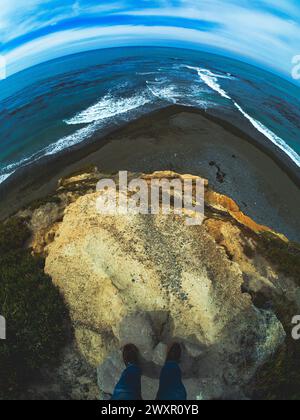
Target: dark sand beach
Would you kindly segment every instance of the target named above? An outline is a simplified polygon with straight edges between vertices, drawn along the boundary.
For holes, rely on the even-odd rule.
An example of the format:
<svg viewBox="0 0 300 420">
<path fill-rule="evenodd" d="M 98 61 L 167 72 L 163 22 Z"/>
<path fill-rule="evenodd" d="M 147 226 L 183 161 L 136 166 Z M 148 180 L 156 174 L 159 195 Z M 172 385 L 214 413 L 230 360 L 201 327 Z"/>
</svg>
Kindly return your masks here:
<svg viewBox="0 0 300 420">
<path fill-rule="evenodd" d="M 213 116 L 192 108 L 173 106 L 153 113 L 114 130 L 109 134 L 99 134 L 86 143 L 77 146 L 58 155 L 42 159 L 34 164 L 19 170 L 0 186 L 0 197 L 1 201 L 0 218 L 3 219 L 36 199 L 49 195 L 56 187 L 59 178 L 91 164 L 96 165 L 103 173 L 114 173 L 120 170 L 149 173 L 159 170 L 171 170 L 182 173 L 189 173 L 202 176 L 208 179 L 212 188 L 233 198 L 240 206 L 243 211 L 259 223 L 264 224 L 284 234 L 290 239 L 300 242 L 300 177 L 299 168 L 294 165 L 287 156 L 261 135 L 254 135 L 254 130 L 250 126 L 241 128 L 241 122 L 237 120 L 234 126 L 218 115 Z"/>
</svg>

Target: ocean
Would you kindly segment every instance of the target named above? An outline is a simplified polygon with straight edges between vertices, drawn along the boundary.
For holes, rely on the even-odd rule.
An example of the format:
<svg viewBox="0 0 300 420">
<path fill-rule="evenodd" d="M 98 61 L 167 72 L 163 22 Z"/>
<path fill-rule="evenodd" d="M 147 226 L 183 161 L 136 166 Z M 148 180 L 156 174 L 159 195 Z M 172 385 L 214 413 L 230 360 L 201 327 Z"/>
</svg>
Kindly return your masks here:
<svg viewBox="0 0 300 420">
<path fill-rule="evenodd" d="M 33 67 L 0 82 L 0 183 L 4 181 L 20 167 L 30 164 L 44 156 L 55 154 L 90 139 L 94 134 L 110 127 L 114 127 L 157 109 L 173 104 L 191 106 L 208 110 L 217 109 L 231 115 L 234 122 L 235 115 L 246 119 L 259 132 L 265 135 L 266 142 L 271 142 L 283 151 L 300 168 L 300 88 L 277 76 L 241 62 L 215 55 L 195 51 L 170 48 L 134 48 L 130 47 L 100 50 L 69 56 Z"/>
</svg>

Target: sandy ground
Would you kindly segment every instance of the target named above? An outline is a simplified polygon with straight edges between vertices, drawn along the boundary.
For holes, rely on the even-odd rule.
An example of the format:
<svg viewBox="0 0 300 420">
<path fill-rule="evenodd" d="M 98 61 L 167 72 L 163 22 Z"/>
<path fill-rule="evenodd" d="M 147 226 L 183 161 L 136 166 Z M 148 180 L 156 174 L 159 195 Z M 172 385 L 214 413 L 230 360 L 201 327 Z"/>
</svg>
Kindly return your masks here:
<svg viewBox="0 0 300 420">
<path fill-rule="evenodd" d="M 300 242 L 300 204 L 299 173 L 291 170 L 286 164 L 280 164 L 278 157 L 270 158 L 270 153 L 255 140 L 222 122 L 206 117 L 202 112 L 182 107 L 170 107 L 142 118 L 123 127 L 104 137 L 99 135 L 89 143 L 23 169 L 0 187 L 0 197 L 1 201 L 0 218 L 4 218 L 36 199 L 47 195 L 54 190 L 59 178 L 85 166 L 91 164 L 96 164 L 101 172 L 110 173 L 122 170 L 150 173 L 157 170 L 172 170 L 182 173 L 189 173 L 202 176 L 208 179 L 212 188 L 233 198 L 240 206 L 243 211 L 255 220 L 285 234 L 290 239 Z"/>
</svg>

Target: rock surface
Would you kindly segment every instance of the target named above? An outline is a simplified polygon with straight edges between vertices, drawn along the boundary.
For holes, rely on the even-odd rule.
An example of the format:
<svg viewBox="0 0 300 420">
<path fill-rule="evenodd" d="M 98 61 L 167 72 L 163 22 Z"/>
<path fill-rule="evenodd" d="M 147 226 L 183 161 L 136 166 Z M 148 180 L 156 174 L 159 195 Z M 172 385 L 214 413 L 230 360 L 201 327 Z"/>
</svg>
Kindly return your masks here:
<svg viewBox="0 0 300 420">
<path fill-rule="evenodd" d="M 182 370 L 189 399 L 243 398 L 245 389 L 261 366 L 273 356 L 287 336 L 274 308 L 257 308 L 253 302 L 253 293 L 269 290 L 280 295 L 283 285 L 288 285 L 291 303 L 298 305 L 299 289 L 293 279 L 283 276 L 258 250 L 259 235 L 267 233 L 284 243 L 287 239 L 257 224 L 242 213 L 233 201 L 210 190 L 206 184 L 206 217 L 202 226 L 187 226 L 184 219 L 178 216 L 144 215 L 105 216 L 96 212 L 96 201 L 100 194 L 90 187 L 97 177 L 94 173 L 91 178 L 82 176 L 62 182 L 59 191 L 64 212 L 62 218 L 59 211 L 47 227 L 43 226 L 44 236 L 35 234 L 31 245 L 37 253 L 43 252 L 46 256 L 46 271 L 60 289 L 70 310 L 76 346 L 82 357 L 93 367 L 98 369 L 98 382 L 103 398 L 109 396 L 123 368 L 119 349 L 125 342 L 133 342 L 140 347 L 143 366 L 143 397 L 153 399 L 157 390 L 159 372 L 163 363 L 166 344 L 178 339 L 184 346 Z M 168 172 L 141 177 L 147 181 L 154 177 L 183 178 L 176 174 Z M 78 187 L 85 182 L 88 186 L 78 193 Z M 71 184 L 73 194 L 65 195 Z M 31 224 L 39 216 L 34 213 Z"/>
</svg>

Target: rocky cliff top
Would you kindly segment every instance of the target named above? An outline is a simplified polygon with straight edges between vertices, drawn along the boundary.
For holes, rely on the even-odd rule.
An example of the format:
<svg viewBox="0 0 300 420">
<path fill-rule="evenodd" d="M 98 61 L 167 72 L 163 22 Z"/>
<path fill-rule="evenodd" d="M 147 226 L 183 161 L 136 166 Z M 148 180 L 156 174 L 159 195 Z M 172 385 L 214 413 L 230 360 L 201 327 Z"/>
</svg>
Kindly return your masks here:
<svg viewBox="0 0 300 420">
<path fill-rule="evenodd" d="M 201 226 L 187 226 L 183 218 L 173 215 L 133 215 L 113 216 L 101 215 L 96 210 L 96 201 L 99 195 L 95 188 L 97 181 L 108 176 L 90 168 L 60 181 L 56 194 L 34 204 L 18 214 L 27 219 L 33 235 L 30 245 L 35 253 L 44 255 L 46 259 L 45 269 L 59 288 L 69 309 L 74 331 L 75 350 L 89 367 L 98 368 L 98 381 L 102 397 L 110 395 L 123 367 L 119 349 L 124 343 L 132 342 L 139 346 L 143 361 L 144 398 L 154 398 L 160 368 L 163 363 L 167 344 L 175 338 L 184 344 L 183 371 L 189 398 L 241 398 L 253 396 L 254 390 L 264 397 L 268 393 L 270 384 L 282 379 L 282 371 L 274 368 L 279 363 L 289 363 L 281 349 L 288 348 L 294 357 L 296 351 L 289 339 L 291 318 L 300 308 L 299 277 L 299 247 L 267 227 L 258 224 L 241 212 L 237 204 L 230 198 L 212 191 L 205 180 L 205 220 Z M 76 365 L 69 350 L 64 358 L 56 380 L 64 382 L 64 375 L 69 377 L 68 387 L 78 388 Z M 139 177 L 149 182 L 154 178 L 183 179 L 192 176 L 166 172 L 158 172 L 153 174 L 131 174 L 130 178 Z M 87 376 L 80 380 L 92 388 L 93 377 Z M 72 396 L 81 397 L 77 391 Z"/>
</svg>

